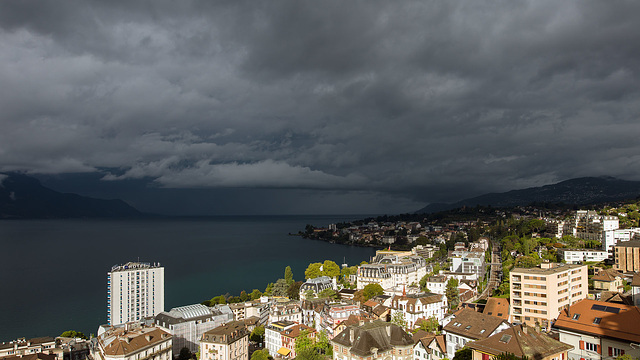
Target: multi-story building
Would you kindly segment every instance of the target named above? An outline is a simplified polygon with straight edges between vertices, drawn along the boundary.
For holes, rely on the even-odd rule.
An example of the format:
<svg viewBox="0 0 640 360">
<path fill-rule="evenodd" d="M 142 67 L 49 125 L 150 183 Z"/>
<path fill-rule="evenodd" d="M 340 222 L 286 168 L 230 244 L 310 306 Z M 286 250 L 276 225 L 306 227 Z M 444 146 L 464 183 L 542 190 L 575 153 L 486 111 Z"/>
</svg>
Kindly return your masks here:
<svg viewBox="0 0 640 360">
<path fill-rule="evenodd" d="M 640 272 L 640 240 L 633 240 L 626 242 L 620 243 L 614 247 L 614 256 L 615 262 L 613 268 L 623 272 Z"/>
<path fill-rule="evenodd" d="M 243 321 L 233 321 L 208 331 L 203 334 L 200 341 L 200 360 L 248 360 L 249 334 Z"/>
<path fill-rule="evenodd" d="M 53 354 L 53 352 L 56 347 L 56 340 L 52 337 L 40 337 L 31 339 L 21 338 L 5 343 L 0 343 L 0 358 L 11 356 L 22 356 L 41 353 L 46 354 Z"/>
<path fill-rule="evenodd" d="M 110 326 L 139 320 L 145 317 L 152 317 L 164 311 L 164 268 L 158 263 L 129 262 L 125 264 L 113 266 L 107 275 L 107 321 Z"/>
<path fill-rule="evenodd" d="M 589 249 L 561 249 L 556 250 L 558 254 L 562 260 L 569 264 L 580 264 L 584 262 L 599 262 L 604 260 L 608 258 L 609 256 L 608 252 L 603 250 Z"/>
<path fill-rule="evenodd" d="M 156 326 L 146 326 L 135 322 L 132 322 L 113 326 L 108 325 L 99 327 L 96 345 L 92 350 L 92 359 L 109 360 L 172 360 L 173 356 L 172 345 L 172 336 L 167 332 Z"/>
<path fill-rule="evenodd" d="M 407 323 L 407 329 L 414 330 L 416 323 L 419 319 L 424 319 L 435 318 L 438 322 L 442 321 L 447 310 L 448 305 L 446 296 L 438 294 L 430 294 L 399 296 L 393 296 L 391 303 L 392 315 L 397 312 L 402 313 Z"/>
<path fill-rule="evenodd" d="M 456 351 L 461 349 L 471 342 L 478 340 L 485 339 L 494 334 L 503 331 L 511 326 L 508 322 L 500 318 L 479 313 L 474 310 L 465 307 L 443 321 L 443 333 L 445 337 L 447 352 L 447 358 L 453 359 Z"/>
<path fill-rule="evenodd" d="M 333 360 L 359 360 L 376 359 L 413 360 L 413 348 L 414 342 L 411 336 L 398 326 L 393 324 L 377 320 L 360 326 L 349 326 L 332 339 L 331 343 L 333 347 Z"/>
<path fill-rule="evenodd" d="M 461 256 L 452 257 L 451 268 L 451 272 L 462 273 L 472 273 L 477 274 L 478 278 L 482 278 L 485 272 L 485 254 L 482 252 L 462 252 L 465 254 Z"/>
<path fill-rule="evenodd" d="M 570 220 L 565 222 L 563 233 L 565 235 L 572 235 L 581 239 L 602 241 L 604 233 L 607 231 L 614 230 L 619 228 L 619 220 L 617 216 L 610 216 L 600 215 L 596 212 L 591 210 L 578 210 Z"/>
<path fill-rule="evenodd" d="M 438 275 L 434 276 L 432 276 L 427 279 L 426 283 L 426 287 L 428 291 L 432 293 L 444 295 L 445 294 L 446 286 L 448 279 L 446 276 Z"/>
<path fill-rule="evenodd" d="M 271 304 L 269 312 L 269 318 L 268 323 L 272 323 L 280 321 L 292 321 L 298 323 L 302 323 L 303 319 L 303 314 L 302 309 L 298 301 L 290 301 L 286 299 L 278 299 L 273 303 Z"/>
<path fill-rule="evenodd" d="M 352 315 L 359 315 L 361 311 L 357 304 L 337 303 L 332 303 L 330 304 L 325 304 L 320 308 L 320 311 L 315 311 L 315 329 L 319 332 L 324 332 L 330 340 L 336 333 L 336 329 L 339 324 L 347 319 Z"/>
<path fill-rule="evenodd" d="M 640 333 L 638 325 L 640 321 L 640 310 L 634 306 L 585 299 L 563 310 L 554 324 L 554 328 L 558 329 L 560 341 L 573 346 L 573 350 L 568 353 L 568 359 L 603 360 L 610 360 L 626 353 L 633 358 L 640 358 Z"/>
<path fill-rule="evenodd" d="M 211 330 L 225 323 L 233 321 L 233 316 L 231 312 L 225 312 L 199 304 L 191 305 L 173 308 L 168 312 L 162 312 L 156 315 L 154 322 L 157 326 L 170 333 L 173 339 L 172 344 L 174 348 L 179 350 L 186 346 L 193 353 L 197 352 L 199 348 L 199 342 L 204 332 Z"/>
<path fill-rule="evenodd" d="M 469 343 L 467 346 L 472 349 L 472 360 L 488 360 L 502 354 L 513 354 L 517 358 L 523 358 L 542 360 L 557 360 L 568 359 L 567 354 L 573 347 L 554 339 L 546 334 L 538 332 L 533 328 L 521 324 L 504 330 L 485 339 Z"/>
<path fill-rule="evenodd" d="M 603 249 L 611 254 L 610 255 L 612 256 L 614 246 L 622 242 L 628 241 L 640 238 L 640 228 L 631 228 L 627 229 L 620 229 L 610 230 L 604 231 L 602 243 Z"/>
<path fill-rule="evenodd" d="M 297 324 L 281 332 L 280 331 L 282 346 L 278 351 L 278 355 L 289 358 L 289 359 L 293 359 L 297 356 L 296 349 L 296 342 L 298 338 L 302 335 L 306 333 L 306 335 L 312 342 L 316 342 L 316 330 L 310 327 L 303 324 Z"/>
<path fill-rule="evenodd" d="M 374 283 L 380 284 L 386 290 L 391 290 L 395 288 L 407 287 L 413 284 L 418 284 L 420 280 L 426 273 L 426 260 L 422 257 L 413 255 L 410 251 L 405 252 L 378 250 L 372 264 L 361 265 L 358 269 L 357 278 L 357 288 L 360 290 L 369 284 Z"/>
<path fill-rule="evenodd" d="M 336 290 L 337 287 L 335 279 L 333 279 L 327 276 L 320 276 L 320 277 L 309 279 L 301 285 L 299 292 L 299 296 L 302 300 L 306 299 L 306 294 L 309 292 L 316 296 L 323 290 L 327 289 L 331 289 Z"/>
<path fill-rule="evenodd" d="M 588 274 L 586 265 L 579 265 L 548 263 L 543 263 L 538 268 L 514 268 L 510 273 L 511 322 L 524 323 L 532 326 L 536 324 L 548 328 L 551 321 L 556 318 L 562 309 L 580 300 L 585 299 L 588 293 Z"/>
<path fill-rule="evenodd" d="M 271 323 L 265 327 L 265 347 L 269 352 L 270 355 L 275 357 L 279 351 L 282 356 L 284 350 L 280 350 L 283 348 L 283 343 L 282 332 L 290 329 L 299 324 L 296 322 L 284 320 Z"/>
</svg>

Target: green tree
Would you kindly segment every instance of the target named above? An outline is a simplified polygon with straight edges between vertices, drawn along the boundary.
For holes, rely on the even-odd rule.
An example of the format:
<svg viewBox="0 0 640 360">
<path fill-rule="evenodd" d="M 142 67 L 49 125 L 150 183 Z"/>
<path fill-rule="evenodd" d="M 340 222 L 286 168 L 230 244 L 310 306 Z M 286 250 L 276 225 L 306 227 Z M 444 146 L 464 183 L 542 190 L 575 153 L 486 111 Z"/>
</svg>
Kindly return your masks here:
<svg viewBox="0 0 640 360">
<path fill-rule="evenodd" d="M 273 287 L 274 287 L 274 283 L 269 283 L 265 289 L 264 294 L 264 295 L 268 296 L 272 295 Z"/>
<path fill-rule="evenodd" d="M 309 289 L 304 292 L 305 299 L 311 299 L 315 297 L 315 294 L 313 290 L 311 289 Z"/>
<path fill-rule="evenodd" d="M 302 330 L 296 340 L 295 345 L 295 350 L 298 354 L 304 351 L 313 347 L 314 347 L 314 343 L 313 339 L 309 336 L 309 331 L 305 329 L 306 330 Z"/>
<path fill-rule="evenodd" d="M 273 296 L 277 296 L 286 297 L 288 292 L 289 286 L 286 281 L 285 279 L 278 279 L 274 285 L 272 290 L 272 294 Z"/>
<path fill-rule="evenodd" d="M 340 267 L 334 262 L 330 260 L 325 260 L 323 264 L 323 267 L 322 274 L 331 278 L 335 278 L 339 276 L 340 274 Z"/>
<path fill-rule="evenodd" d="M 300 294 L 299 294 L 301 286 L 304 283 L 301 281 L 297 281 L 292 283 L 289 287 L 287 291 L 287 296 L 291 299 L 299 300 L 300 296 Z"/>
<path fill-rule="evenodd" d="M 240 302 L 244 302 L 250 299 L 250 296 L 245 292 L 247 291 L 242 290 L 239 297 L 240 298 Z"/>
<path fill-rule="evenodd" d="M 191 359 L 192 355 L 191 351 L 186 347 L 182 347 L 179 353 L 178 360 L 187 360 Z"/>
<path fill-rule="evenodd" d="M 333 348 L 324 330 L 321 330 L 321 331 L 317 333 L 315 347 L 320 353 L 329 356 L 329 357 L 333 355 Z"/>
<path fill-rule="evenodd" d="M 293 274 L 292 270 L 290 266 L 285 267 L 284 278 L 288 285 L 291 285 L 294 281 Z"/>
<path fill-rule="evenodd" d="M 60 335 L 61 337 L 74 338 L 88 339 L 84 333 L 73 330 L 69 330 L 64 332 Z"/>
<path fill-rule="evenodd" d="M 472 350 L 469 348 L 465 348 L 459 350 L 455 352 L 455 354 L 453 360 L 471 360 L 472 358 Z"/>
<path fill-rule="evenodd" d="M 323 264 L 319 263 L 311 263 L 305 271 L 305 276 L 306 280 L 316 278 L 322 276 L 322 272 L 320 269 Z"/>
<path fill-rule="evenodd" d="M 333 289 L 329 288 L 325 289 L 324 289 L 318 294 L 318 298 L 324 298 L 337 299 L 338 295 Z"/>
<path fill-rule="evenodd" d="M 297 355 L 295 359 L 298 360 L 324 360 L 324 357 L 318 353 L 317 349 L 312 347 L 301 351 L 302 352 L 296 352 Z"/>
<path fill-rule="evenodd" d="M 405 318 L 404 313 L 400 311 L 394 311 L 392 315 L 391 320 L 390 322 L 404 329 L 407 327 L 407 322 Z"/>
<path fill-rule="evenodd" d="M 251 356 L 250 360 L 268 360 L 273 359 L 269 354 L 268 349 L 264 348 L 266 349 L 258 350 L 254 351 Z"/>
<path fill-rule="evenodd" d="M 458 280 L 454 278 L 452 278 L 447 281 L 445 293 L 447 298 L 448 303 L 451 309 L 454 309 L 458 307 L 459 301 Z"/>
<path fill-rule="evenodd" d="M 415 330 L 420 330 L 427 331 L 427 332 L 439 334 L 439 323 L 436 317 L 432 316 L 431 318 L 425 319 L 419 323 L 419 327 Z"/>
<path fill-rule="evenodd" d="M 265 329 L 263 325 L 259 325 L 254 328 L 250 335 L 250 340 L 257 343 L 263 343 L 264 339 Z"/>
<path fill-rule="evenodd" d="M 254 289 L 251 293 L 250 295 L 250 299 L 253 300 L 259 299 L 262 295 L 262 294 L 258 289 Z"/>
<path fill-rule="evenodd" d="M 363 296 L 365 300 L 365 301 L 370 299 L 376 296 L 384 294 L 384 290 L 380 285 L 376 283 L 366 285 L 363 289 Z"/>
</svg>

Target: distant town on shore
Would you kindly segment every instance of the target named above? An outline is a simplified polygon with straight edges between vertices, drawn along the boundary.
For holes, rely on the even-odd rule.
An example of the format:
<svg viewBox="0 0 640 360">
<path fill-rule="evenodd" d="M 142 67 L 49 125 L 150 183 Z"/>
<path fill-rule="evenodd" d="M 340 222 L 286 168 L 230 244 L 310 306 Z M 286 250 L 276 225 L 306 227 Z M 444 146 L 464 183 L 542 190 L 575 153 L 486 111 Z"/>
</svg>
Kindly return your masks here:
<svg viewBox="0 0 640 360">
<path fill-rule="evenodd" d="M 403 360 L 560 359 L 637 359 L 640 355 L 640 222 L 639 202 L 635 199 L 583 207 L 548 204 L 499 208 L 488 206 L 465 207 L 429 214 L 409 214 L 372 218 L 320 227 L 309 224 L 297 234 L 305 238 L 344 244 L 377 247 L 376 255 L 354 266 L 326 261 L 308 264 L 304 280 L 294 279 L 292 268 L 286 267 L 281 278 L 261 289 L 214 296 L 197 303 L 164 310 L 164 268 L 160 263 L 135 261 L 114 265 L 107 274 L 107 324 L 96 324 L 96 333 L 87 335 L 71 329 L 60 335 L 29 339 L 20 338 L 0 344 L 0 360 L 117 360 L 168 360 L 174 358 L 208 360 L 322 359 L 347 360 L 398 359 Z"/>
</svg>

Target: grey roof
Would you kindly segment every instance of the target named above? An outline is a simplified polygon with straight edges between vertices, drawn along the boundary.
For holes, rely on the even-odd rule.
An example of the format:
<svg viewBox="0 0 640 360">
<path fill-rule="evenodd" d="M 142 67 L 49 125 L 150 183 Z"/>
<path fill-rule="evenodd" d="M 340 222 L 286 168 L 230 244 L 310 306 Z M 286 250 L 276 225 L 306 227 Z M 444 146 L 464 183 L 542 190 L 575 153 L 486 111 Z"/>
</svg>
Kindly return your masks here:
<svg viewBox="0 0 640 360">
<path fill-rule="evenodd" d="M 390 350 L 398 346 L 413 346 L 414 342 L 411 336 L 398 326 L 394 324 L 377 320 L 358 327 L 353 326 L 349 326 L 338 335 L 332 339 L 332 342 L 349 347 L 351 352 L 361 357 L 364 357 L 373 355 L 372 349 L 376 349 L 380 353 Z"/>
</svg>

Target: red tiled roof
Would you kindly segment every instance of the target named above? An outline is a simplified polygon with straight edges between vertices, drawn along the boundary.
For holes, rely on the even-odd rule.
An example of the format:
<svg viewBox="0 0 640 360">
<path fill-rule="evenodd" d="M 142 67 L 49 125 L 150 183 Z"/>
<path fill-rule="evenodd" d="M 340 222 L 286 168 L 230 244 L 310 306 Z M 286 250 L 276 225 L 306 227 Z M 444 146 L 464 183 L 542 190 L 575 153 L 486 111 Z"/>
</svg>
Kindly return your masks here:
<svg viewBox="0 0 640 360">
<path fill-rule="evenodd" d="M 569 309 L 561 311 L 555 323 L 554 327 L 571 331 L 599 336 L 605 336 L 618 339 L 640 343 L 640 331 L 638 325 L 640 322 L 640 309 L 634 306 L 584 299 L 573 305 Z M 597 322 L 596 318 L 600 318 Z"/>
</svg>

